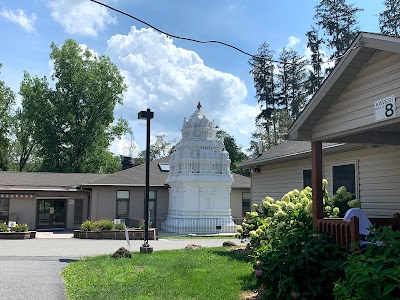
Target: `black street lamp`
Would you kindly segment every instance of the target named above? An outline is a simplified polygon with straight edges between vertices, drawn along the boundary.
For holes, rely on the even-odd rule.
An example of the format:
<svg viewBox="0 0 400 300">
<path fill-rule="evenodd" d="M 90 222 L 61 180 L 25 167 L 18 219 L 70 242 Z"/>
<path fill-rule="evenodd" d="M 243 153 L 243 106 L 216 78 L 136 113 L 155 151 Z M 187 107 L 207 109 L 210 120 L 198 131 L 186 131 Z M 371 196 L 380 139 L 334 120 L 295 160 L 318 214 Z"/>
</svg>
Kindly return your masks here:
<svg viewBox="0 0 400 300">
<path fill-rule="evenodd" d="M 149 180 L 150 176 L 149 172 L 150 160 L 150 121 L 154 116 L 154 112 L 151 112 L 149 108 L 145 111 L 140 111 L 138 114 L 138 119 L 146 119 L 147 121 L 146 149 L 146 176 L 145 191 L 144 214 L 144 222 L 145 220 L 144 229 L 144 242 L 140 249 L 140 253 L 152 253 L 153 249 L 148 242 L 148 231 L 149 217 L 148 213 L 149 207 Z"/>
</svg>

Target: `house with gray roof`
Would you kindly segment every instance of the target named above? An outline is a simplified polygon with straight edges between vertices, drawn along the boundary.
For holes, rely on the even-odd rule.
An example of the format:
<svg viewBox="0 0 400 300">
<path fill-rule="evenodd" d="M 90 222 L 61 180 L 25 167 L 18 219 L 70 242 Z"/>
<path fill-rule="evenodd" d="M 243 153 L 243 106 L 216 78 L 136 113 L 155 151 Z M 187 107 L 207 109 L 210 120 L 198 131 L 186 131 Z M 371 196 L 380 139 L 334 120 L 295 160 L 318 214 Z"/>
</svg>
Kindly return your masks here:
<svg viewBox="0 0 400 300">
<path fill-rule="evenodd" d="M 76 229 L 86 219 L 96 220 L 101 219 L 125 219 L 131 221 L 130 225 L 138 225 L 136 221 L 144 219 L 145 177 L 145 163 L 113 174 L 61 173 L 17 172 L 0 172 L 0 221 L 14 221 L 28 224 L 29 228 L 42 230 L 57 229 Z M 149 210 L 150 220 L 155 227 L 166 218 L 168 210 L 169 188 L 165 183 L 168 175 L 169 156 L 150 162 L 150 189 Z M 232 185 L 231 198 L 231 212 L 233 217 L 240 218 L 250 207 L 250 178 L 233 173 L 234 181 Z"/>
<path fill-rule="evenodd" d="M 331 196 L 339 186 L 345 185 L 355 198 L 360 198 L 363 210 L 370 218 L 389 217 L 400 210 L 400 102 L 398 98 L 400 91 L 400 37 L 361 32 L 354 40 L 346 53 L 336 65 L 322 85 L 312 98 L 298 118 L 289 128 L 286 142 L 244 162 L 239 167 L 251 169 L 252 201 L 259 204 L 267 195 L 279 200 L 288 191 L 296 188 L 300 189 L 307 185 L 315 186 L 313 196 L 313 220 L 323 218 L 321 178 L 328 179 L 328 191 Z M 312 168 L 315 175 L 313 184 L 311 184 Z"/>
</svg>

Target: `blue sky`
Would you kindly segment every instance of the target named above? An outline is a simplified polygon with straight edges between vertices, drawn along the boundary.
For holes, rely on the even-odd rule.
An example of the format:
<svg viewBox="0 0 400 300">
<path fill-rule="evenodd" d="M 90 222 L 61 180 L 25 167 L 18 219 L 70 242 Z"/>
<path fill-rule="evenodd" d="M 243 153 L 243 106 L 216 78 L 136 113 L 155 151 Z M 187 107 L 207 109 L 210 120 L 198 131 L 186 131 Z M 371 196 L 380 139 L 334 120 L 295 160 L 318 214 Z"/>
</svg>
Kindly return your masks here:
<svg viewBox="0 0 400 300">
<path fill-rule="evenodd" d="M 203 112 L 213 119 L 221 128 L 235 137 L 239 145 L 248 148 L 251 134 L 254 130 L 254 117 L 259 113 L 248 62 L 249 57 L 230 48 L 216 44 L 199 44 L 165 37 L 132 19 L 104 8 L 87 0 L 0 0 L 0 32 L 1 36 L 0 61 L 3 65 L 0 78 L 17 93 L 25 69 L 32 75 L 50 77 L 51 63 L 49 58 L 51 41 L 60 46 L 66 39 L 71 38 L 100 54 L 107 54 L 121 71 L 129 88 L 124 95 L 124 106 L 116 108 L 114 116 L 128 119 L 134 133 L 136 152 L 145 148 L 145 122 L 137 120 L 137 112 L 149 108 L 155 112 L 155 117 L 152 121 L 152 135 L 165 134 L 171 140 L 179 140 L 183 117 L 188 117 L 196 110 L 197 100 L 202 102 Z M 291 45 L 301 54 L 306 53 L 306 40 L 305 33 L 313 23 L 314 7 L 320 1 L 314 0 L 299 1 L 295 0 L 267 1 L 263 0 L 205 0 L 201 1 L 171 0 L 104 0 L 104 3 L 135 16 L 171 34 L 203 40 L 219 40 L 233 45 L 247 52 L 256 54 L 259 45 L 265 41 L 270 44 L 270 49 L 277 51 Z M 362 31 L 378 32 L 378 15 L 383 9 L 382 0 L 358 0 L 349 2 L 365 10 L 359 14 L 359 25 Z M 112 151 L 117 154 L 128 155 L 130 142 L 128 137 L 113 143 Z"/>
</svg>

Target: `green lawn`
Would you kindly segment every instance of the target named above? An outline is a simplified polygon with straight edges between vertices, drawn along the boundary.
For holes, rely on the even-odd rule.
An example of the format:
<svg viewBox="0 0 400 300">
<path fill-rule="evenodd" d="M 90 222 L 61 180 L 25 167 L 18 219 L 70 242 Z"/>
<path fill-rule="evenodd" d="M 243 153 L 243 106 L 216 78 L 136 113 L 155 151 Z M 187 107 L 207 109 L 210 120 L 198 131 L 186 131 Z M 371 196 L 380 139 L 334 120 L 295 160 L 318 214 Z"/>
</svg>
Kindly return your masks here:
<svg viewBox="0 0 400 300">
<path fill-rule="evenodd" d="M 231 251 L 227 248 L 205 248 L 198 250 L 187 250 L 157 251 L 150 254 L 142 254 L 135 252 L 132 258 L 116 259 L 106 256 L 91 257 L 77 262 L 70 263 L 63 271 L 68 299 L 110 299 L 114 300 L 127 299 L 147 300 L 154 299 L 164 300 L 169 299 L 229 300 L 240 299 L 242 294 L 256 288 L 256 284 L 251 265 L 246 256 L 235 251 Z"/>
</svg>

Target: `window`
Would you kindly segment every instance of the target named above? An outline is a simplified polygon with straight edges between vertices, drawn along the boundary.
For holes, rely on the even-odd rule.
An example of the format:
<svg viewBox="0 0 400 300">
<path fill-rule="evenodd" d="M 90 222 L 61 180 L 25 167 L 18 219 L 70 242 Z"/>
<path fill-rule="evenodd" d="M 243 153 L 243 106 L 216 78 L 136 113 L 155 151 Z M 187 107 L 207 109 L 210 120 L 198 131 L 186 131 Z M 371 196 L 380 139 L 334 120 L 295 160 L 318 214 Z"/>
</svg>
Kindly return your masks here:
<svg viewBox="0 0 400 300">
<path fill-rule="evenodd" d="M 160 163 L 158 164 L 161 171 L 164 172 L 169 172 L 170 170 L 170 168 L 169 163 Z"/>
<path fill-rule="evenodd" d="M 123 219 L 128 218 L 129 214 L 129 191 L 117 191 L 117 199 L 116 218 L 119 219 Z"/>
<path fill-rule="evenodd" d="M 347 164 L 345 165 L 333 166 L 332 171 L 332 178 L 333 194 L 336 194 L 337 189 L 342 186 L 345 186 L 348 192 L 352 193 L 352 198 L 355 199 L 356 197 L 355 174 L 355 164 Z"/>
<path fill-rule="evenodd" d="M 0 197 L 0 222 L 2 221 L 7 223 L 9 218 L 9 207 L 10 199 L 8 198 L 4 198 Z"/>
<path fill-rule="evenodd" d="M 81 224 L 83 220 L 82 221 L 83 215 L 83 199 L 75 199 L 74 201 L 75 205 L 74 210 L 74 224 Z"/>
<path fill-rule="evenodd" d="M 305 169 L 307 170 L 303 170 L 303 188 L 307 187 L 307 186 L 311 187 L 312 185 L 312 170 L 310 169 Z"/>
<path fill-rule="evenodd" d="M 250 206 L 251 200 L 251 193 L 249 192 L 242 192 L 242 216 L 246 216 L 246 212 L 250 212 L 251 210 Z"/>
<path fill-rule="evenodd" d="M 156 211 L 157 195 L 157 191 L 154 191 L 150 190 L 149 193 L 149 207 L 148 205 L 149 211 L 149 221 L 151 225 L 151 227 L 156 227 Z"/>
</svg>

